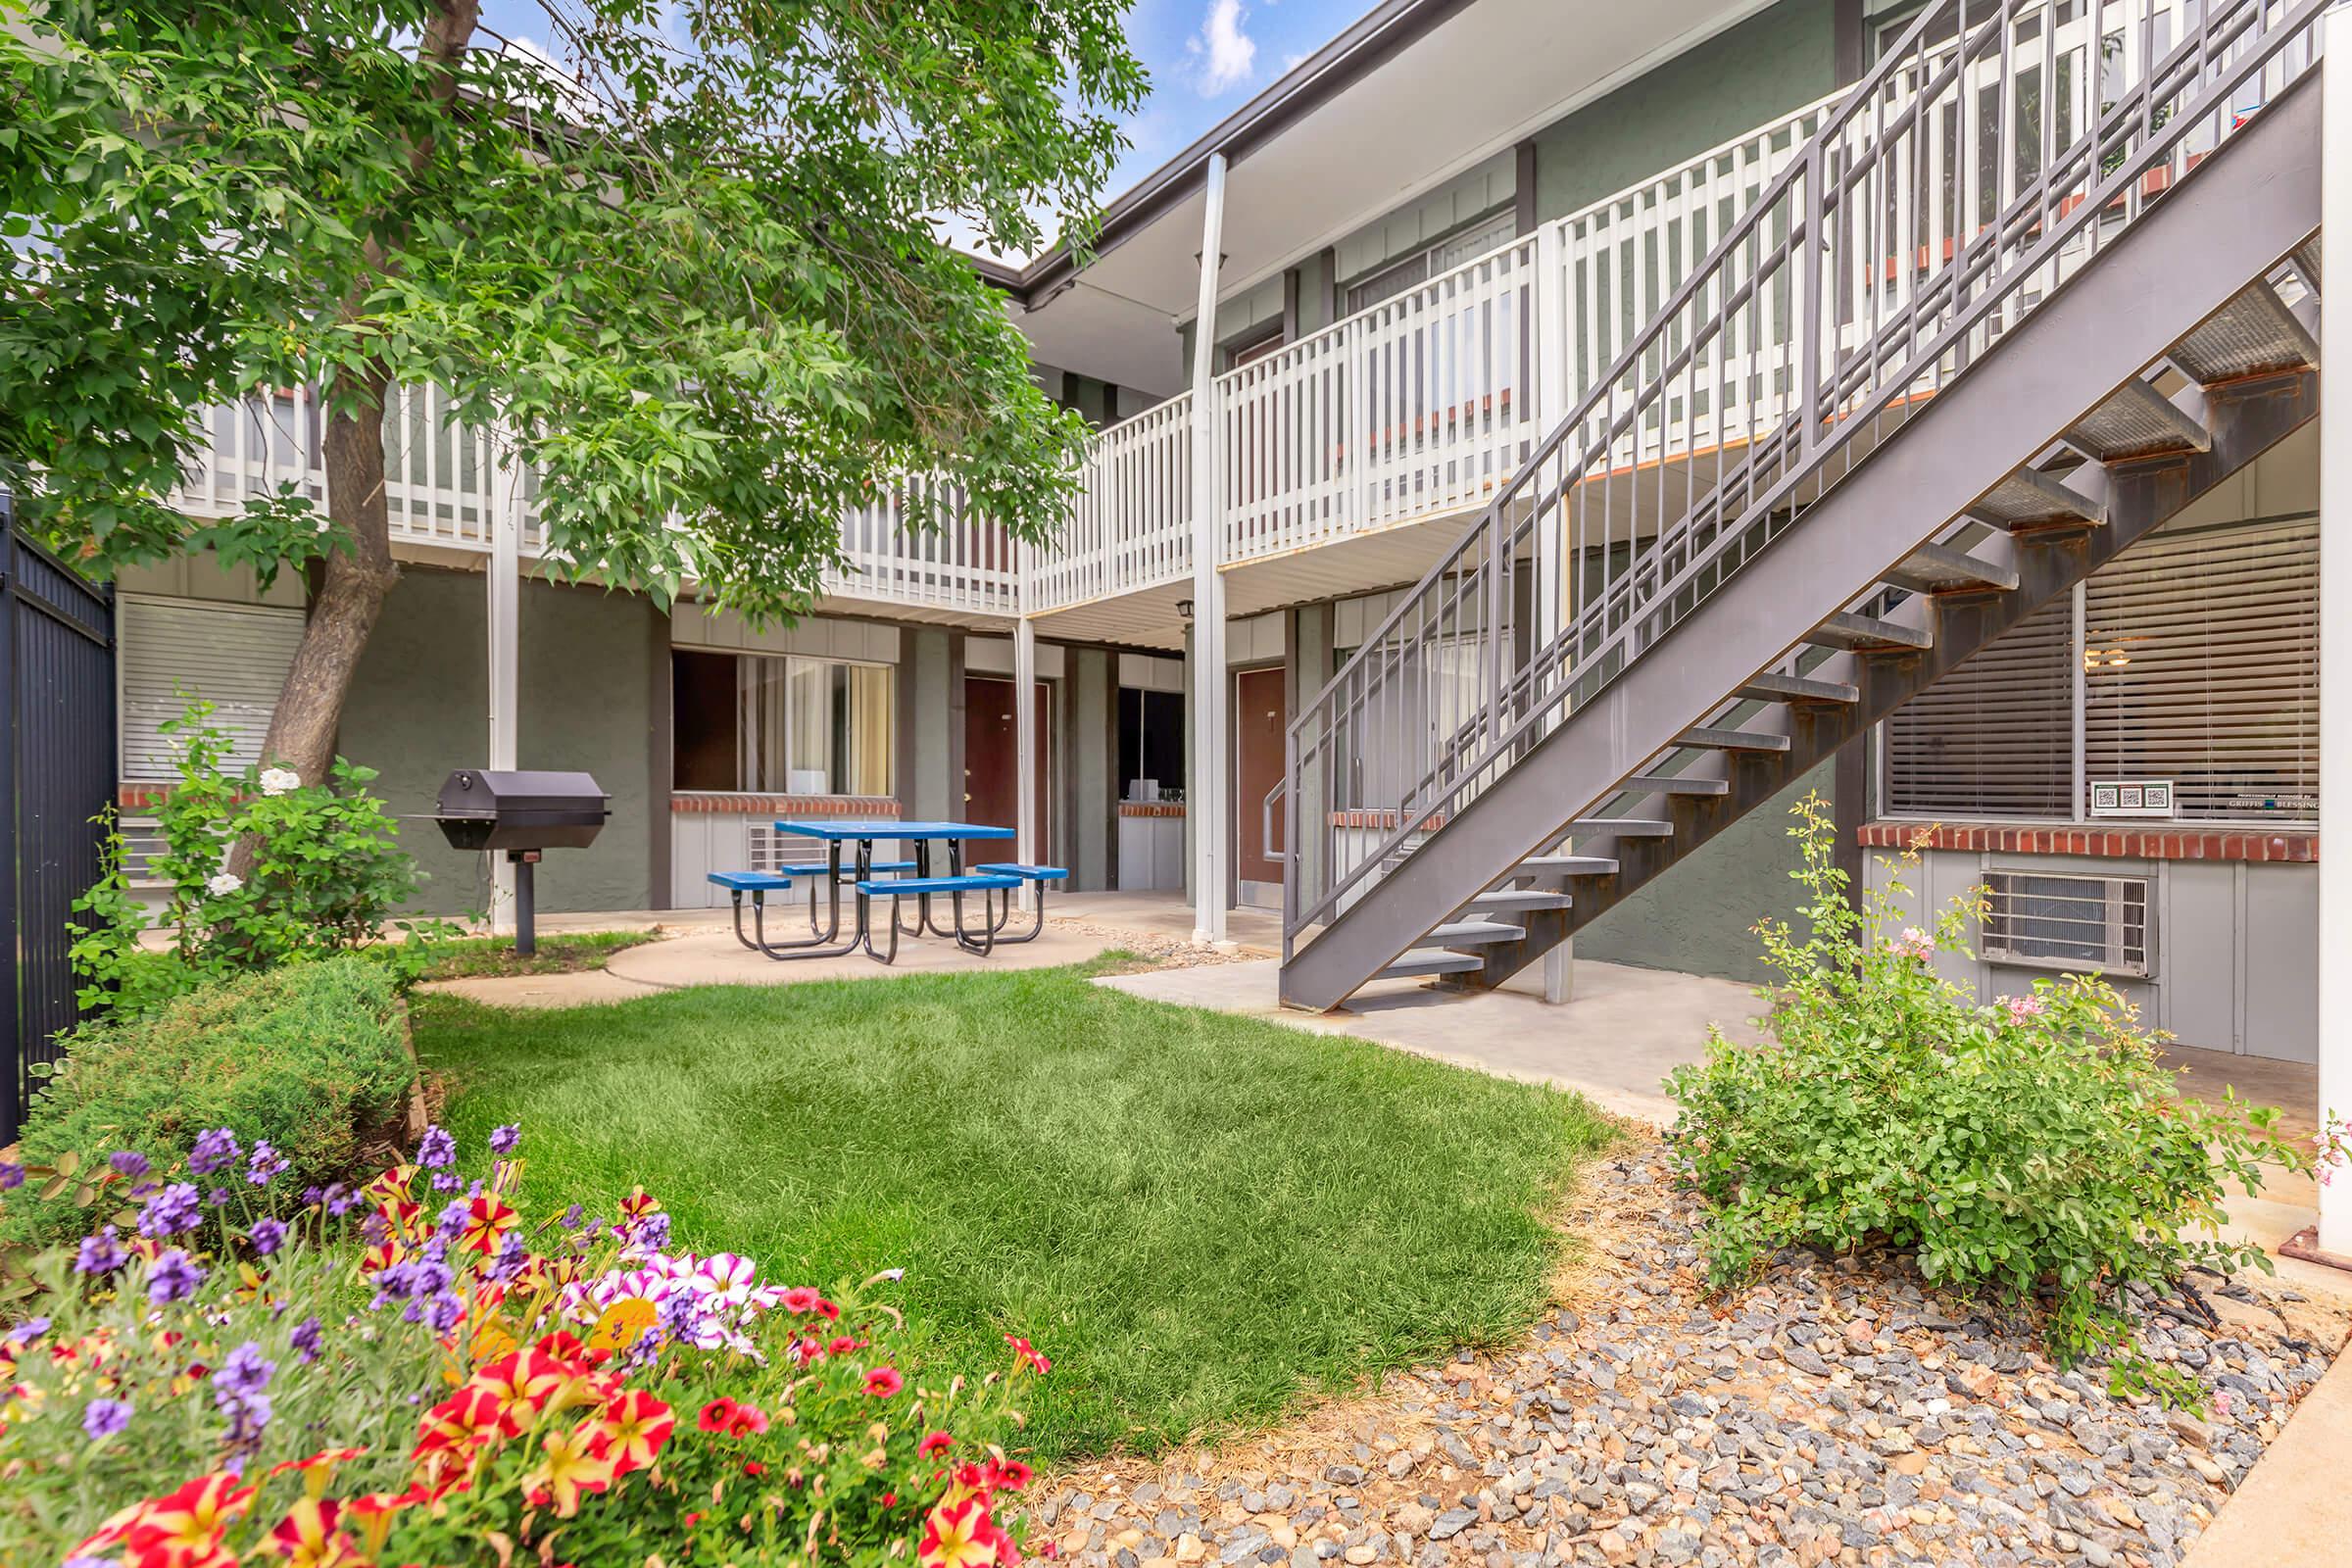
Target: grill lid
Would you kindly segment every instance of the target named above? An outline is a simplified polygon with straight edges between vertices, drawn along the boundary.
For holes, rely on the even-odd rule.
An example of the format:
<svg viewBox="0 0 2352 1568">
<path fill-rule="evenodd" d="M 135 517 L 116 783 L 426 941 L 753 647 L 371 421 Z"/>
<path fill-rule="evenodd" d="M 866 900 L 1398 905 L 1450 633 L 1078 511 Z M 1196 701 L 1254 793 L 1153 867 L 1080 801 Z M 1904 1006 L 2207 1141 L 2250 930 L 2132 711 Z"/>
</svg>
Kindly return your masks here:
<svg viewBox="0 0 2352 1568">
<path fill-rule="evenodd" d="M 603 821 L 609 813 L 609 798 L 590 774 L 580 771 L 459 769 L 450 774 L 439 791 L 435 815 L 441 818 L 507 821 Z"/>
</svg>

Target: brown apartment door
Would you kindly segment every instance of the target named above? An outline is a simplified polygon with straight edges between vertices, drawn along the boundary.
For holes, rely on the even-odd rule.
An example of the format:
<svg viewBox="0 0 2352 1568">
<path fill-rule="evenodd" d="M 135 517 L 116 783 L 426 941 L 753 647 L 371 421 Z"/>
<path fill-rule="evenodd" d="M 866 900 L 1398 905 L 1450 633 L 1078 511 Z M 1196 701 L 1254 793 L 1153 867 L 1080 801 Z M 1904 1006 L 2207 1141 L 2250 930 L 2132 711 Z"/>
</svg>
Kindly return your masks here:
<svg viewBox="0 0 2352 1568">
<path fill-rule="evenodd" d="M 1258 906 L 1279 906 L 1284 873 L 1283 800 L 1274 798 L 1270 814 L 1266 808 L 1267 797 L 1285 777 L 1285 736 L 1288 718 L 1285 669 L 1274 667 L 1241 672 L 1236 678 L 1235 716 L 1236 744 L 1236 892 L 1241 903 Z"/>
<path fill-rule="evenodd" d="M 1016 685 L 1011 679 L 967 675 L 965 683 L 964 776 L 960 821 L 1018 827 L 1018 807 Z M 1047 760 L 1051 755 L 1049 686 L 1042 681 L 1036 683 L 1037 725 L 1035 762 L 1038 785 L 1039 853 L 1050 856 L 1051 832 Z M 1015 859 L 1018 850 L 1012 841 L 965 841 L 963 864 Z"/>
</svg>

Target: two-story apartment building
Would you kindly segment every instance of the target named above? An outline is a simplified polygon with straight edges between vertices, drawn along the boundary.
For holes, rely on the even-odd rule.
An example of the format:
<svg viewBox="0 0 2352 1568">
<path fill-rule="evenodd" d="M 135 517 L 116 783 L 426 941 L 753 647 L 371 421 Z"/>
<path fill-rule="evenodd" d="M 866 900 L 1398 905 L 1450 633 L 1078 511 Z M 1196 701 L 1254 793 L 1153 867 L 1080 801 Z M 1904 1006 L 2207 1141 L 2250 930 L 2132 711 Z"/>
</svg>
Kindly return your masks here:
<svg viewBox="0 0 2352 1568">
<path fill-rule="evenodd" d="M 612 795 L 613 820 L 595 848 L 548 868 L 540 898 L 555 909 L 704 906 L 708 869 L 772 864 L 779 812 L 1020 820 L 1030 857 L 1070 866 L 1075 888 L 1197 890 L 1203 930 L 1229 906 L 1289 906 L 1300 938 L 1340 916 L 1453 816 L 1541 737 L 1512 727 L 1617 656 L 1618 628 L 1731 580 L 1641 577 L 1690 509 L 1811 410 L 1799 457 L 1854 437 L 1839 418 L 1941 424 L 1943 381 L 1864 407 L 1890 332 L 1999 285 L 2009 314 L 1936 350 L 1955 371 L 2176 200 L 2309 66 L 2308 19 L 2272 3 L 2223 47 L 2199 39 L 2249 7 L 2229 0 L 1932 6 L 1910 0 L 1389 0 L 1111 205 L 1095 254 L 986 268 L 1033 345 L 1041 382 L 1099 426 L 1081 502 L 1054 545 L 1015 550 L 980 520 L 917 538 L 883 505 L 844 521 L 848 569 L 810 619 L 779 629 L 549 578 L 537 568 L 528 485 L 415 390 L 396 411 L 394 536 L 407 567 L 366 656 L 340 738 L 402 813 L 423 813 L 448 768 L 485 760 L 496 651 L 513 649 L 514 753 L 524 766 L 589 768 Z M 2311 1061 L 2318 1052 L 2319 435 L 2305 409 L 2131 542 L 2052 590 L 2033 529 L 2082 532 L 2080 472 L 2176 448 L 2050 448 L 2025 488 L 2057 504 L 2001 514 L 1988 490 L 1965 526 L 1883 579 L 1856 634 L 1738 686 L 1748 707 L 1851 702 L 1899 677 L 1917 684 L 1841 747 L 1715 723 L 1727 776 L 1633 759 L 1607 778 L 1617 791 L 1735 802 L 1724 820 L 1659 822 L 1690 863 L 1604 893 L 1579 954 L 1740 978 L 1755 975 L 1751 922 L 1790 906 L 1787 804 L 1808 789 L 1831 796 L 1849 855 L 1933 828 L 1923 897 L 1988 883 L 1994 905 L 1974 981 L 1997 995 L 2068 966 L 2102 967 L 2187 1044 Z M 270 588 L 184 559 L 122 583 L 122 793 L 128 813 L 170 768 L 159 727 L 195 691 L 257 747 L 304 612 L 299 581 Z M 315 413 L 293 393 L 216 414 L 214 452 L 185 494 L 200 514 L 288 475 L 321 485 Z M 1905 598 L 2028 591 L 2046 590 L 1952 666 L 1893 675 Z M 2259 277 L 2270 343 L 2311 341 L 2317 248 Z M 2231 112 L 2138 126 L 2065 162 L 2153 79 L 2174 97 L 2221 82 Z M 1605 461 L 1578 468 L 1579 512 L 1537 477 L 1547 433 L 1581 412 Z M 481 906 L 490 868 L 410 833 L 443 908 Z M 1762 541 L 1832 496 L 1831 476 L 1776 474 L 1784 498 L 1755 515 Z M 1615 841 L 1566 796 L 1539 832 L 1566 856 Z M 1985 568 L 1944 560 L 2012 531 L 2029 561 Z M 485 589 L 506 533 L 520 564 L 513 612 Z M 1423 972 L 1464 973 L 1448 954 L 1499 939 L 1474 915 Z M 2148 384 L 2159 398 L 2202 381 L 2185 347 Z M 1486 910 L 1569 905 L 1538 876 Z M 1460 554 L 1480 517 L 1509 539 L 1481 568 Z M 1740 223 L 1808 186 L 1811 220 Z M 2224 366 L 2237 376 L 2293 372 L 2292 356 Z M 1769 779 L 1740 757 L 1810 755 Z M 1478 887 L 1436 895 L 1436 927 Z M 1668 325 L 1706 311 L 1718 336 Z"/>
</svg>

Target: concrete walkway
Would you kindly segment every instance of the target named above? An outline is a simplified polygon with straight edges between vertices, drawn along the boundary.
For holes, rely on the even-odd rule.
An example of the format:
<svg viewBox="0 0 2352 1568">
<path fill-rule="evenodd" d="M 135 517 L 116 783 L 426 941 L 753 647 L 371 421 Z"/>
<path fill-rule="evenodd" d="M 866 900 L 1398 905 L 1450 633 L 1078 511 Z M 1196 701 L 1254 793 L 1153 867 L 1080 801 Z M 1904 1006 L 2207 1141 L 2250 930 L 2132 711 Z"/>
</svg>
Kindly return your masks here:
<svg viewBox="0 0 2352 1568">
<path fill-rule="evenodd" d="M 1674 1118 L 1662 1082 L 1672 1067 L 1701 1060 L 1710 1024 L 1736 1040 L 1752 1043 L 1758 1003 L 1751 989 L 1730 981 L 1587 960 L 1576 963 L 1574 1000 L 1556 1006 L 1513 988 L 1460 995 L 1431 990 L 1416 981 L 1390 981 L 1369 986 L 1335 1012 L 1317 1015 L 1283 1009 L 1278 1004 L 1277 963 L 1266 959 L 1200 969 L 1172 969 L 1106 978 L 1097 982 L 1141 998 L 1255 1016 L 1306 1031 L 1345 1034 L 1499 1075 L 1580 1091 L 1604 1108 L 1660 1127 Z"/>
<path fill-rule="evenodd" d="M 2352 1559 L 2352 1488 L 2346 1487 L 2347 1466 L 2352 1464 L 2352 1354 L 2338 1357 L 2205 1531 L 2193 1542 L 2182 1568 L 2336 1568 Z"/>
</svg>

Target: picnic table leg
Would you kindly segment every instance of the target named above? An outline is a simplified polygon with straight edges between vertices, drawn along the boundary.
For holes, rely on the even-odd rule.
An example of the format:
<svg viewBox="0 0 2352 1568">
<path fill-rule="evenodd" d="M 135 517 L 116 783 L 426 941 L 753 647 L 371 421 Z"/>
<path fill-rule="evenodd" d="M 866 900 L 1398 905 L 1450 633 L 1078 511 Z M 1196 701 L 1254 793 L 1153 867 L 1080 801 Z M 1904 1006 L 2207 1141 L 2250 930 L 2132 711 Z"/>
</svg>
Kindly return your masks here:
<svg viewBox="0 0 2352 1568">
<path fill-rule="evenodd" d="M 982 890 L 981 931 L 977 938 L 966 933 L 961 908 L 963 896 L 959 891 L 952 895 L 952 900 L 956 929 L 955 936 L 959 947 L 975 956 L 986 956 L 992 952 L 995 944 L 995 929 L 989 922 L 987 890 Z"/>
<path fill-rule="evenodd" d="M 1042 932 L 1045 916 L 1046 885 L 1042 878 L 1032 882 L 1036 901 L 1032 925 L 1026 932 L 1016 936 L 1001 936 L 997 939 L 1005 944 L 1023 943 L 1035 940 Z M 1003 893 L 1004 904 L 1003 913 L 995 927 L 1000 934 L 1010 919 L 1012 897 L 1010 889 Z"/>
</svg>

